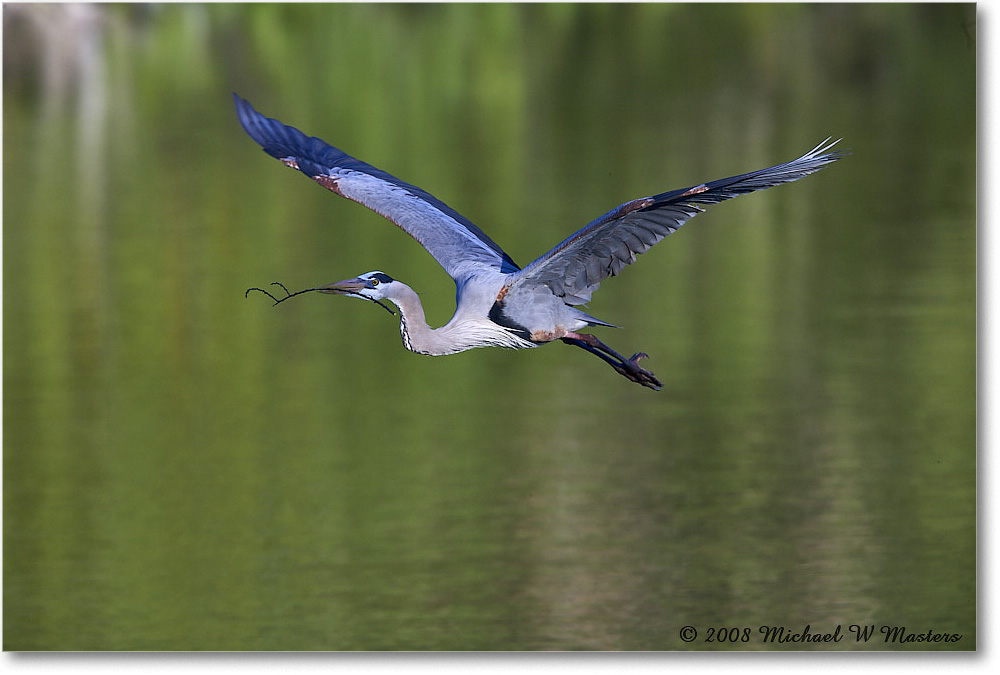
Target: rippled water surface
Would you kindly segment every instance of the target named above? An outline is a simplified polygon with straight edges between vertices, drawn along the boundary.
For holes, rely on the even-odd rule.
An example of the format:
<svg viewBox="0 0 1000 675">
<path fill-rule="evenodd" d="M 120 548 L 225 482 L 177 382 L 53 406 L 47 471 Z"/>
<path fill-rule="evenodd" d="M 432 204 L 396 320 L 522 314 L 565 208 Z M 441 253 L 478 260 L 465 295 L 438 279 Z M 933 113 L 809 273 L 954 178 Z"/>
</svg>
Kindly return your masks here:
<svg viewBox="0 0 1000 675">
<path fill-rule="evenodd" d="M 841 635 L 840 642 L 794 644 L 807 649 L 972 649 L 976 648 L 975 15 L 971 5 L 505 6 L 310 5 L 4 6 L 3 270 L 4 276 L 4 648 L 8 650 L 578 650 L 790 649 L 762 639 L 761 626 Z M 381 269 L 419 290 L 433 326 L 446 322 L 454 306 L 451 281 L 411 239 L 364 208 L 333 196 L 265 155 L 239 128 L 232 109 L 233 90 L 275 116 L 434 193 L 481 226 L 522 264 L 621 201 L 791 160 L 832 133 L 854 153 L 816 176 L 712 207 L 599 290 L 587 311 L 626 329 L 600 329 L 600 336 L 625 354 L 644 350 L 665 388 L 659 393 L 629 383 L 592 356 L 559 344 L 525 352 L 476 350 L 445 358 L 418 357 L 401 348 L 395 319 L 370 304 L 313 293 L 277 307 L 243 290 L 278 280 L 297 290 Z M 886 642 L 882 626 L 960 636 L 955 642 Z M 849 626 L 874 627 L 870 641 L 859 641 Z"/>
</svg>

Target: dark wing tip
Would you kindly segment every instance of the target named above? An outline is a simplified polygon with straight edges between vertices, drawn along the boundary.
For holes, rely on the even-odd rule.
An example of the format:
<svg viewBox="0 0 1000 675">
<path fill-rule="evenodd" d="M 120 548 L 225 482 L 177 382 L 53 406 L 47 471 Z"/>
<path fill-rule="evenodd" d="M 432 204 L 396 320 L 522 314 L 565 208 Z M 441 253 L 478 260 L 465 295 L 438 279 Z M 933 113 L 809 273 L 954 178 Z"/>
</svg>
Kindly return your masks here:
<svg viewBox="0 0 1000 675">
<path fill-rule="evenodd" d="M 832 135 L 801 157 L 786 163 L 786 165 L 794 165 L 798 163 L 811 162 L 818 164 L 817 169 L 844 157 L 852 154 L 851 148 L 833 149 L 842 139 L 833 140 Z"/>
<path fill-rule="evenodd" d="M 272 118 L 267 117 L 255 110 L 249 102 L 234 93 L 234 101 L 238 119 L 245 132 L 270 155 L 279 159 L 302 157 L 321 163 L 330 147 L 319 139 L 311 138 L 299 130 Z"/>
<path fill-rule="evenodd" d="M 262 115 L 247 101 L 234 92 L 233 96 L 238 119 L 245 132 L 266 151 L 273 154 L 268 147 L 273 145 L 273 133 L 268 133 L 268 123 L 276 120 L 270 120 Z"/>
<path fill-rule="evenodd" d="M 670 203 L 701 204 L 713 204 L 741 195 L 794 181 L 816 172 L 830 164 L 850 154 L 850 149 L 834 150 L 833 146 L 840 142 L 829 137 L 802 156 L 784 163 L 747 173 L 707 182 L 694 187 L 663 193 L 654 197 L 655 203 L 649 209 L 654 209 Z"/>
<path fill-rule="evenodd" d="M 261 145 L 264 145 L 262 136 L 259 129 L 261 118 L 266 119 L 254 109 L 250 103 L 234 92 L 233 94 L 234 102 L 238 119 L 241 125 L 248 135 Z"/>
</svg>

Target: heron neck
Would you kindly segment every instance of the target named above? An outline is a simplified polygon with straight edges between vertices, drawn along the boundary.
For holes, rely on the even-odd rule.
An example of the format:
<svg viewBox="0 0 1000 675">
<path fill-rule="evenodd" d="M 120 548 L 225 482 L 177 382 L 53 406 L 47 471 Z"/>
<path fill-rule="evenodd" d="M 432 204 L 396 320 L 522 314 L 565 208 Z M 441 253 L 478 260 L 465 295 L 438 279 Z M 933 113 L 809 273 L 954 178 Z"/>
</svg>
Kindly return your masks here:
<svg viewBox="0 0 1000 675">
<path fill-rule="evenodd" d="M 428 326 L 423 308 L 418 295 L 410 287 L 398 282 L 399 288 L 389 299 L 396 305 L 400 312 L 400 331 L 404 345 L 408 350 L 419 353 L 434 355 L 448 354 L 452 350 L 445 348 L 441 345 L 435 330 Z"/>
<path fill-rule="evenodd" d="M 535 345 L 485 318 L 478 319 L 467 315 L 460 316 L 460 308 L 456 308 L 456 313 L 446 325 L 433 329 L 427 325 L 423 308 L 416 292 L 398 281 L 392 295 L 386 297 L 396 305 L 400 312 L 400 330 L 404 346 L 409 350 L 417 353 L 436 356 L 458 353 L 472 348 L 492 346 L 512 348 L 527 348 Z"/>
</svg>

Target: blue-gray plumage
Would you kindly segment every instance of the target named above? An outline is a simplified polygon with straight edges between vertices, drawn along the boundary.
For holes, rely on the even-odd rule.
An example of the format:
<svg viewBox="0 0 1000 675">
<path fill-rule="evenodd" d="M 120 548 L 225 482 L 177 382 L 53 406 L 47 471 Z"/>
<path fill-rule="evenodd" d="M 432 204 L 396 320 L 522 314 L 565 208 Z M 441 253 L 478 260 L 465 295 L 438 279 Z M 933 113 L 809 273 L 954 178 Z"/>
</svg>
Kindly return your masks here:
<svg viewBox="0 0 1000 675">
<path fill-rule="evenodd" d="M 486 346 L 529 348 L 558 339 L 596 354 L 630 380 L 655 389 L 662 386 L 653 374 L 638 366 L 643 352 L 626 359 L 592 335 L 576 332 L 589 325 L 612 326 L 583 312 L 578 306 L 588 302 L 602 280 L 615 275 L 640 255 L 703 210 L 700 205 L 709 205 L 750 192 L 797 180 L 842 157 L 846 153 L 830 150 L 836 142 L 828 139 L 798 159 L 776 166 L 627 202 L 591 222 L 522 269 L 478 227 L 430 194 L 294 128 L 258 113 L 248 102 L 234 94 L 238 116 L 243 128 L 265 151 L 335 193 L 366 206 L 399 226 L 425 247 L 454 280 L 457 287 L 455 314 L 446 325 L 434 330 L 427 325 L 419 298 L 411 288 L 380 271 L 310 290 L 390 301 L 400 309 L 400 327 L 405 348 L 421 354 L 443 355 Z"/>
</svg>

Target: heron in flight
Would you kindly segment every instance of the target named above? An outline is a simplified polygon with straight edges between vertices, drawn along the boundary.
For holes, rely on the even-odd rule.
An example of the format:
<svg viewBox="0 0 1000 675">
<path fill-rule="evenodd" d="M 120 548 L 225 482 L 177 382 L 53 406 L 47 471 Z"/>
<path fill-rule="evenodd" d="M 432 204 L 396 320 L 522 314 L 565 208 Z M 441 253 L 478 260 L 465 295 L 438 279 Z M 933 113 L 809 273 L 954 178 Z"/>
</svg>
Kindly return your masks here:
<svg viewBox="0 0 1000 675">
<path fill-rule="evenodd" d="M 245 131 L 269 154 L 338 195 L 357 202 L 388 219 L 420 243 L 450 275 L 457 286 L 455 315 L 442 327 L 429 328 L 417 292 L 380 270 L 301 292 L 312 291 L 364 298 L 379 303 L 384 299 L 398 307 L 403 345 L 412 352 L 436 356 L 451 354 L 479 347 L 530 348 L 558 340 L 597 355 L 627 379 L 658 391 L 663 386 L 655 375 L 637 364 L 648 355 L 640 352 L 626 359 L 592 334 L 579 332 L 589 326 L 612 326 L 581 309 L 604 278 L 616 275 L 639 255 L 673 232 L 708 205 L 798 179 L 815 172 L 846 154 L 832 149 L 830 138 L 799 158 L 769 168 L 629 201 L 600 216 L 522 268 L 477 226 L 432 195 L 292 127 L 258 113 L 247 101 L 234 94 L 237 115 Z M 267 293 L 276 303 L 298 294 L 286 291 L 281 300 Z"/>
</svg>

